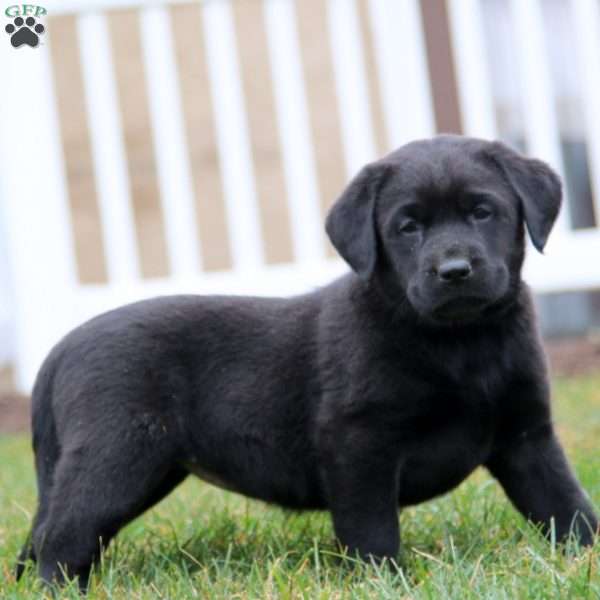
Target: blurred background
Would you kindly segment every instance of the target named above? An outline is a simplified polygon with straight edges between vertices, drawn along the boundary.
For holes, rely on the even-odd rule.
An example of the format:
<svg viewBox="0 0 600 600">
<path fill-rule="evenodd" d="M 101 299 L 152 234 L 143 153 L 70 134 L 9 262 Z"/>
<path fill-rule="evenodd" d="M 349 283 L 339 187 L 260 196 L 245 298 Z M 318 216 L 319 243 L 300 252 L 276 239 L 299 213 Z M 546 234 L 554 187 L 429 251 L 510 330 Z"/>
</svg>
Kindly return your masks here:
<svg viewBox="0 0 600 600">
<path fill-rule="evenodd" d="M 565 179 L 566 203 L 544 258 L 530 249 L 524 276 L 536 292 L 541 324 L 555 372 L 573 373 L 600 368 L 600 0 L 207 0 L 199 2 L 70 1 L 43 2 L 47 14 L 37 18 L 46 28 L 37 47 L 13 48 L 6 33 L 1 41 L 0 148 L 0 419 L 5 429 L 22 427 L 26 402 L 37 368 L 50 347 L 72 327 L 102 310 L 146 296 L 178 292 L 292 294 L 324 283 L 345 269 L 323 236 L 323 217 L 347 181 L 364 164 L 411 140 L 444 132 L 499 139 L 550 163 Z M 4 26 L 13 20 L 3 12 Z"/>
</svg>

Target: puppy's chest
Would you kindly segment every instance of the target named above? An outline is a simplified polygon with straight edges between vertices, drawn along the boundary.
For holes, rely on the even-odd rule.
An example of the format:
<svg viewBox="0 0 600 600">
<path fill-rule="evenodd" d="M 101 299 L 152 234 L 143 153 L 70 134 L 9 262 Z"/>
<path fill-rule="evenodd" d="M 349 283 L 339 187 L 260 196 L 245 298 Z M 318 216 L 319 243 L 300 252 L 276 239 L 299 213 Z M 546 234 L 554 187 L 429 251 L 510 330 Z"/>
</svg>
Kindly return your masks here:
<svg viewBox="0 0 600 600">
<path fill-rule="evenodd" d="M 500 359 L 493 360 L 488 356 L 478 355 L 474 352 L 465 352 L 462 347 L 453 354 L 446 351 L 440 355 L 415 353 L 409 357 L 405 355 L 396 360 L 383 361 L 377 374 L 378 388 L 373 408 L 384 407 L 397 432 L 397 442 L 419 448 L 421 446 L 448 453 L 454 443 L 473 452 L 491 445 L 509 376 Z M 446 358 L 447 362 L 441 360 L 442 356 Z"/>
<path fill-rule="evenodd" d="M 496 401 L 482 390 L 449 387 L 437 389 L 431 395 L 414 400 L 411 407 L 407 408 L 403 419 L 401 415 L 401 436 L 419 446 L 424 444 L 432 446 L 445 443 L 447 439 L 460 441 L 463 445 L 470 446 L 488 445 L 493 437 L 497 415 Z M 411 433 L 406 436 L 406 430 Z"/>
<path fill-rule="evenodd" d="M 483 352 L 478 353 L 475 349 L 471 352 L 456 352 L 454 356 L 446 353 L 447 362 L 432 363 L 429 372 L 420 374 L 415 378 L 421 383 L 415 386 L 417 392 L 412 403 L 418 420 L 422 423 L 425 430 L 430 429 L 433 434 L 441 429 L 450 429 L 460 435 L 475 439 L 486 439 L 493 435 L 510 379 L 510 370 L 503 364 L 501 355 L 495 357 Z"/>
<path fill-rule="evenodd" d="M 508 373 L 511 369 L 503 349 L 502 339 L 493 345 L 487 344 L 458 345 L 454 348 L 443 348 L 439 355 L 435 352 L 429 357 L 430 365 L 430 380 L 436 381 L 440 390 L 453 389 L 466 401 L 470 396 L 475 398 L 484 396 L 489 399 L 499 395 L 506 383 Z"/>
<path fill-rule="evenodd" d="M 422 501 L 451 490 L 470 474 L 476 468 L 486 461 L 493 444 L 496 418 L 493 404 L 482 398 L 478 403 L 473 397 L 464 398 L 449 392 L 429 399 L 413 417 L 406 419 L 398 432 L 398 455 L 401 466 L 400 499 L 404 505 Z"/>
</svg>

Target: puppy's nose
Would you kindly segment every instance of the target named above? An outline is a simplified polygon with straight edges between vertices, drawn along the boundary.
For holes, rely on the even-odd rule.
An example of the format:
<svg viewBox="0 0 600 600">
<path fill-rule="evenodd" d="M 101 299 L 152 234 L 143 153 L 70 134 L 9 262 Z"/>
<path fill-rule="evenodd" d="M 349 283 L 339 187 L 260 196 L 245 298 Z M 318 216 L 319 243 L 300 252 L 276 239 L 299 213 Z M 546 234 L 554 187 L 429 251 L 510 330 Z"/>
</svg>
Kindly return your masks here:
<svg viewBox="0 0 600 600">
<path fill-rule="evenodd" d="M 467 260 L 460 258 L 453 258 L 442 262 L 438 268 L 438 275 L 444 282 L 453 282 L 468 279 L 472 273 L 472 268 L 470 264 Z"/>
</svg>

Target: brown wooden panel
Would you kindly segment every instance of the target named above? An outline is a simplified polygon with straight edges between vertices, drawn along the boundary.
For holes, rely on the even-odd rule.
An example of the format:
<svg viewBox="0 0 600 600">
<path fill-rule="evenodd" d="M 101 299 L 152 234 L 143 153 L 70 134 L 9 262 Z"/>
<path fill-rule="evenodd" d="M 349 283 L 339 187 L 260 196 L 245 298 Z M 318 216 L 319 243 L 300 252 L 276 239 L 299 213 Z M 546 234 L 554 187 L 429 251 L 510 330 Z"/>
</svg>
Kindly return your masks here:
<svg viewBox="0 0 600 600">
<path fill-rule="evenodd" d="M 68 193 L 79 279 L 82 283 L 102 283 L 107 281 L 107 273 L 103 245 L 101 224 L 97 201 L 92 153 L 84 100 L 84 89 L 78 48 L 75 18 L 70 16 L 48 18 L 48 30 L 50 37 L 50 45 L 61 138 L 65 161 Z"/>
<path fill-rule="evenodd" d="M 289 262 L 293 260 L 288 206 L 287 202 L 282 159 L 277 128 L 277 120 L 263 15 L 263 3 L 256 0 L 237 0 L 233 5 L 242 79 L 250 131 L 253 159 L 254 163 L 266 262 L 271 263 Z"/>
<path fill-rule="evenodd" d="M 449 29 L 449 22 L 446 4 L 446 0 L 422 0 L 420 3 L 422 14 L 428 63 L 431 82 L 437 132 L 443 133 L 462 133 L 462 127 L 455 71 Z"/>
<path fill-rule="evenodd" d="M 346 176 L 343 156 L 340 117 L 336 95 L 331 50 L 327 25 L 326 2 L 322 0 L 296 0 L 296 7 L 304 75 L 306 86 L 311 133 L 315 148 L 318 180 L 324 214 L 339 195 L 346 181 Z"/>
<path fill-rule="evenodd" d="M 142 275 L 146 277 L 160 277 L 168 274 L 165 232 L 159 193 L 143 64 L 138 10 L 123 10 L 110 13 L 108 18 L 112 47 L 121 116 L 127 156 L 133 212 L 135 220 Z"/>
<path fill-rule="evenodd" d="M 336 95 L 333 67 L 327 22 L 327 8 L 325 0 L 296 0 L 295 4 L 297 16 L 304 76 L 306 87 L 311 136 L 314 144 L 317 175 L 323 218 L 347 182 L 343 155 L 340 116 Z M 326 251 L 329 257 L 337 254 L 331 244 L 327 242 Z"/>
<path fill-rule="evenodd" d="M 208 271 L 230 269 L 232 264 L 216 137 L 203 37 L 201 8 L 197 5 L 175 5 L 170 7 L 181 90 L 183 110 L 196 202 L 196 209 L 203 259 L 203 268 Z"/>
<path fill-rule="evenodd" d="M 387 134 L 384 118 L 382 97 L 378 74 L 373 37 L 368 7 L 368 0 L 358 0 L 359 18 L 364 50 L 365 64 L 370 102 L 373 127 L 373 135 L 375 143 L 375 148 L 378 156 L 382 156 L 392 149 Z"/>
</svg>

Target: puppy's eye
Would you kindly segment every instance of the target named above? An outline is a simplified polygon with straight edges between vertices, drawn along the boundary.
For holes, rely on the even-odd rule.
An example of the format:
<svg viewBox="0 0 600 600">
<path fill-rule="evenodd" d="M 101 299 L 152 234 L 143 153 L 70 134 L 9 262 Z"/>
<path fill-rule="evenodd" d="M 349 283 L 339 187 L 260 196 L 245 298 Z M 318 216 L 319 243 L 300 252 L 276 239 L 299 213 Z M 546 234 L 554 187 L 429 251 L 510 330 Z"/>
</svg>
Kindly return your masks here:
<svg viewBox="0 0 600 600">
<path fill-rule="evenodd" d="M 411 234 L 420 231 L 421 227 L 420 223 L 414 219 L 405 219 L 399 223 L 398 231 L 403 234 Z"/>
<path fill-rule="evenodd" d="M 472 217 L 477 220 L 486 220 L 492 216 L 492 210 L 487 207 L 483 205 L 477 205 L 471 212 Z"/>
</svg>

